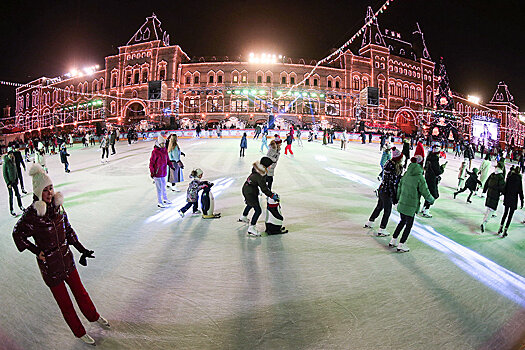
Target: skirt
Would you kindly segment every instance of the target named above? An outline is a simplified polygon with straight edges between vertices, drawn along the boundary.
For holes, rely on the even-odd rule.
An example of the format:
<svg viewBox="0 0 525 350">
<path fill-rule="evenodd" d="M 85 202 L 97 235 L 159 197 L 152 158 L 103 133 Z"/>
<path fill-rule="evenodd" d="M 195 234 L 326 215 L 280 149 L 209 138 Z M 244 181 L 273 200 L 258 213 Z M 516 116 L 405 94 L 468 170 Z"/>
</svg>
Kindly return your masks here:
<svg viewBox="0 0 525 350">
<path fill-rule="evenodd" d="M 168 170 L 168 182 L 173 183 L 181 182 L 184 181 L 183 178 L 182 168 L 180 167 L 179 163 L 175 162 L 169 162 L 171 163 Z"/>
</svg>

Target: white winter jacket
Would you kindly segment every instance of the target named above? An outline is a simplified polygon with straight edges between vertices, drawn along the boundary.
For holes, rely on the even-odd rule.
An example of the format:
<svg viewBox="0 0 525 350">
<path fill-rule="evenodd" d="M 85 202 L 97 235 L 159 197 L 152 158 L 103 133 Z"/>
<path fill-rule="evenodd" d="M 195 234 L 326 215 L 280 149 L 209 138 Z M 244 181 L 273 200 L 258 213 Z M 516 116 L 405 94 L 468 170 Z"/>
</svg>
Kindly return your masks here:
<svg viewBox="0 0 525 350">
<path fill-rule="evenodd" d="M 274 163 L 267 168 L 268 170 L 267 176 L 274 176 L 274 171 L 278 160 L 280 156 L 280 149 L 274 149 L 270 147 L 267 153 L 267 157 L 269 157 Z"/>
</svg>

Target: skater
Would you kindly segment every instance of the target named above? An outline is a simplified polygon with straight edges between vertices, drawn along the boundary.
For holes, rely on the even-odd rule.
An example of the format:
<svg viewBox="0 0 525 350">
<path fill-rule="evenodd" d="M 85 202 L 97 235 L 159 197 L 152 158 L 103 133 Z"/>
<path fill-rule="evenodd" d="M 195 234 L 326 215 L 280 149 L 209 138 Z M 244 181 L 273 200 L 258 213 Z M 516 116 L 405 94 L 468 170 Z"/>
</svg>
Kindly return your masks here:
<svg viewBox="0 0 525 350">
<path fill-rule="evenodd" d="M 470 171 L 472 164 L 472 160 L 474 157 L 474 153 L 472 149 L 472 147 L 468 142 L 465 146 L 464 153 L 464 159 L 467 160 L 468 160 L 468 168 Z"/>
<path fill-rule="evenodd" d="M 323 143 L 321 144 L 326 145 L 328 144 L 328 133 L 327 129 L 324 129 L 323 134 Z"/>
<path fill-rule="evenodd" d="M 151 154 L 149 163 L 150 175 L 154 182 L 156 186 L 158 205 L 159 208 L 164 208 L 168 207 L 172 203 L 168 200 L 166 192 L 166 180 L 168 161 L 168 155 L 167 150 L 165 147 L 165 140 L 160 134 L 155 143 L 154 148 Z"/>
<path fill-rule="evenodd" d="M 486 181 L 488 180 L 491 164 L 491 158 L 489 153 L 487 153 L 485 157 L 480 166 L 480 181 L 481 183 L 480 192 L 482 192 Z M 479 195 L 483 196 L 483 192 Z"/>
<path fill-rule="evenodd" d="M 488 194 L 487 195 L 485 203 L 486 209 L 483 220 L 480 226 L 481 233 L 484 233 L 486 225 L 488 221 L 492 215 L 497 209 L 499 202 L 500 195 L 504 193 L 505 189 L 505 178 L 504 178 L 500 163 L 498 163 L 495 170 L 489 177 L 484 185 L 483 192 Z"/>
<path fill-rule="evenodd" d="M 276 193 L 272 193 L 266 184 L 266 175 L 268 171 L 268 167 L 274 162 L 268 157 L 262 157 L 260 161 L 256 161 L 253 165 L 251 173 L 245 182 L 242 188 L 242 193 L 245 200 L 246 206 L 238 222 L 250 223 L 247 233 L 248 235 L 257 237 L 261 235 L 257 230 L 255 225 L 256 225 L 258 219 L 262 212 L 259 202 L 259 189 L 267 196 L 275 200 L 279 198 Z M 247 216 L 252 208 L 255 210 L 250 222 Z"/>
<path fill-rule="evenodd" d="M 222 130 L 221 131 L 221 126 L 218 122 L 216 129 L 217 137 L 220 138 L 221 138 Z"/>
<path fill-rule="evenodd" d="M 405 138 L 403 141 L 402 153 L 405 158 L 404 167 L 406 169 L 408 161 L 410 158 L 410 142 L 408 138 Z"/>
<path fill-rule="evenodd" d="M 116 154 L 115 146 L 117 135 L 117 133 L 115 129 L 113 129 L 110 135 L 109 141 L 111 148 L 112 153 L 110 154 L 112 155 Z"/>
<path fill-rule="evenodd" d="M 245 153 L 245 149 L 247 149 L 247 133 L 245 132 L 242 137 L 240 143 L 240 157 L 244 157 Z"/>
<path fill-rule="evenodd" d="M 265 223 L 266 230 L 265 231 L 267 235 L 271 235 L 282 234 L 288 233 L 288 231 L 282 224 L 284 219 L 281 210 L 280 200 L 275 200 L 268 197 L 267 200 L 267 207 Z"/>
<path fill-rule="evenodd" d="M 293 137 L 291 133 L 291 132 L 287 134 L 287 136 L 286 140 L 287 146 L 285 148 L 285 155 L 287 155 L 289 151 L 292 156 L 294 155 L 294 154 L 291 148 L 292 143 L 293 141 Z"/>
<path fill-rule="evenodd" d="M 273 163 L 268 167 L 268 170 L 266 178 L 267 187 L 271 190 L 272 188 L 273 180 L 275 169 L 276 166 L 280 156 L 281 144 L 281 140 L 277 141 L 273 140 L 270 143 L 270 147 L 267 153 L 267 157 L 271 159 Z"/>
<path fill-rule="evenodd" d="M 431 194 L 433 198 L 432 204 L 430 201 L 425 201 L 424 208 L 421 213 L 422 216 L 428 218 L 432 218 L 432 215 L 430 213 L 430 207 L 439 197 L 439 193 L 438 186 L 441 179 L 440 175 L 444 173 L 447 162 L 441 165 L 439 163 L 439 156 L 440 150 L 439 146 L 434 146 L 432 150 L 427 157 L 426 164 L 425 179 L 427 183 L 427 187 Z"/>
<path fill-rule="evenodd" d="M 52 182 L 43 169 L 38 163 L 31 167 L 29 174 L 32 178 L 33 190 L 33 203 L 24 213 L 15 226 L 12 235 L 17 249 L 21 252 L 27 249 L 35 255 L 44 282 L 50 289 L 59 307 L 66 322 L 74 335 L 85 343 L 95 346 L 95 341 L 86 331 L 77 315 L 65 285 L 68 284 L 83 315 L 91 322 L 96 322 L 106 328 L 110 327 L 109 322 L 98 313 L 89 295 L 84 288 L 75 265 L 72 252 L 68 246 L 72 245 L 81 255 L 79 262 L 83 265 L 87 265 L 86 258 L 95 258 L 93 250 L 86 249 L 79 241 L 77 235 L 69 223 L 67 215 L 62 205 L 64 196 L 59 192 L 55 193 Z M 33 238 L 34 243 L 28 239 Z"/>
<path fill-rule="evenodd" d="M 24 173 L 26 170 L 25 163 L 22 155 L 18 146 L 16 147 L 13 146 L 13 153 L 15 160 L 16 167 L 17 171 L 18 179 L 20 182 L 21 191 L 23 194 L 27 194 L 24 187 L 22 168 L 24 169 Z"/>
<path fill-rule="evenodd" d="M 262 134 L 261 141 L 261 153 L 264 153 L 264 147 L 266 147 L 267 152 L 269 148 L 267 142 L 267 134 L 266 132 Z"/>
<path fill-rule="evenodd" d="M 368 221 L 364 226 L 366 228 L 373 228 L 373 223 L 383 210 L 383 215 L 377 235 L 380 236 L 388 236 L 389 234 L 386 229 L 393 204 L 397 204 L 397 191 L 398 183 L 401 177 L 403 167 L 402 162 L 403 154 L 398 150 L 394 148 L 392 152 L 392 159 L 388 160 L 383 169 L 382 182 L 378 190 L 378 202 Z"/>
<path fill-rule="evenodd" d="M 391 152 L 392 154 L 392 149 L 390 143 L 388 142 L 386 142 L 384 148 L 383 147 L 383 152 L 380 161 L 381 171 L 378 176 L 378 179 L 380 182 L 383 176 L 383 171 L 384 167 L 386 164 L 392 157 Z"/>
<path fill-rule="evenodd" d="M 255 133 L 253 139 L 258 139 L 261 133 L 261 129 L 260 125 L 257 124 L 255 127 Z"/>
<path fill-rule="evenodd" d="M 41 166 L 45 171 L 47 174 L 48 170 L 46 166 L 45 147 L 43 143 L 41 142 L 39 142 L 38 147 L 35 152 L 35 156 L 34 161 L 35 163 L 41 165 Z"/>
<path fill-rule="evenodd" d="M 454 199 L 456 199 L 456 196 L 460 193 L 464 192 L 468 189 L 470 193 L 469 194 L 467 199 L 467 203 L 472 203 L 470 199 L 473 194 L 481 184 L 481 183 L 478 178 L 478 169 L 474 168 L 472 172 L 466 170 L 466 172 L 469 176 L 463 188 L 455 192 L 454 193 Z"/>
<path fill-rule="evenodd" d="M 518 166 L 513 166 L 510 170 L 509 175 L 505 184 L 504 195 L 504 199 L 503 203 L 505 208 L 498 232 L 504 239 L 508 234 L 508 229 L 514 213 L 517 208 L 518 197 L 520 198 L 521 204 L 521 209 L 523 209 L 524 203 L 524 199 L 522 181 L 520 170 Z M 505 219 L 507 218 L 507 222 L 504 228 Z"/>
<path fill-rule="evenodd" d="M 414 222 L 414 217 L 420 206 L 420 197 L 423 196 L 428 203 L 434 203 L 434 198 L 431 194 L 427 186 L 426 180 L 423 176 L 423 169 L 421 165 L 422 161 L 418 155 L 411 158 L 411 163 L 408 167 L 407 170 L 400 180 L 397 191 L 397 196 L 398 202 L 397 209 L 400 215 L 401 219 L 395 230 L 392 238 L 388 245 L 391 247 L 397 247 L 397 252 L 408 252 L 410 249 L 405 245 Z M 404 227 L 404 232 L 398 244 L 398 237 Z"/>
<path fill-rule="evenodd" d="M 108 162 L 109 152 L 109 138 L 106 132 L 102 137 L 100 141 L 100 148 L 102 149 L 101 162 L 102 163 Z M 104 161 L 104 156 L 107 159 L 105 160 Z"/>
<path fill-rule="evenodd" d="M 3 156 L 3 175 L 5 183 L 6 183 L 9 195 L 9 202 L 10 214 L 14 217 L 16 217 L 13 207 L 13 190 L 17 199 L 17 203 L 21 211 L 24 211 L 22 204 L 21 196 L 18 190 L 18 174 L 16 166 L 16 162 L 14 154 L 12 147 L 8 147 L 7 154 Z"/>
<path fill-rule="evenodd" d="M 202 217 L 204 219 L 213 219 L 221 217 L 221 213 L 214 213 L 214 201 L 215 203 L 214 197 L 211 191 L 211 187 L 215 184 L 207 181 L 202 181 L 203 186 L 202 191 L 201 199 Z"/>
<path fill-rule="evenodd" d="M 464 187 L 465 179 L 467 171 L 466 161 L 464 160 L 463 160 L 460 166 L 458 173 L 458 182 L 457 189 L 455 190 L 459 191 Z"/>
<path fill-rule="evenodd" d="M 301 131 L 299 127 L 295 132 L 297 141 L 297 145 L 301 147 L 303 147 L 303 143 L 301 137 Z"/>
<path fill-rule="evenodd" d="M 69 167 L 69 163 L 67 157 L 70 156 L 68 152 L 67 154 L 67 151 L 65 143 L 63 143 L 60 147 L 60 155 L 61 163 L 63 163 L 65 168 L 65 172 L 68 173 L 70 172 Z"/>
<path fill-rule="evenodd" d="M 208 185 L 200 181 L 203 175 L 203 171 L 199 168 L 195 168 L 190 174 L 190 178 L 193 179 L 188 186 L 187 193 L 187 202 L 185 206 L 178 210 L 181 217 L 184 217 L 185 212 L 191 207 L 193 206 L 193 214 L 198 215 L 201 213 L 198 209 L 198 192 L 204 188 Z"/>
<path fill-rule="evenodd" d="M 168 150 L 169 165 L 168 172 L 168 187 L 171 183 L 171 190 L 178 192 L 181 190 L 177 188 L 177 183 L 184 181 L 182 169 L 184 169 L 184 165 L 181 161 L 181 155 L 185 157 L 185 153 L 181 151 L 180 147 L 178 144 L 178 137 L 176 134 L 172 134 L 169 141 Z"/>
<path fill-rule="evenodd" d="M 341 134 L 341 150 L 346 150 L 346 145 L 348 137 L 346 130 L 342 130 L 344 131 Z"/>
<path fill-rule="evenodd" d="M 202 130 L 200 124 L 197 124 L 196 129 L 196 137 L 199 138 L 200 138 L 201 130 Z"/>
</svg>

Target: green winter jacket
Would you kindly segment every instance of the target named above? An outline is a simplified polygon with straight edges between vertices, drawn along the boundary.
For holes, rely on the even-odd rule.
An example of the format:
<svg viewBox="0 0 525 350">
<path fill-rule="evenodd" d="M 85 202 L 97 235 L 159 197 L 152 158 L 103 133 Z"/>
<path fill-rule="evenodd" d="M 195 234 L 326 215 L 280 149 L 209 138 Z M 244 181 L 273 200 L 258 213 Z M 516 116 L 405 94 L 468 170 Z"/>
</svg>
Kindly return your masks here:
<svg viewBox="0 0 525 350">
<path fill-rule="evenodd" d="M 420 197 L 423 196 L 428 202 L 433 203 L 435 199 L 430 193 L 425 179 L 423 176 L 423 170 L 422 166 L 416 163 L 411 163 L 402 177 L 399 183 L 397 192 L 398 204 L 397 208 L 398 212 L 408 216 L 414 216 L 419 209 L 420 205 Z"/>
<path fill-rule="evenodd" d="M 4 155 L 3 160 L 3 176 L 5 181 L 7 185 L 13 185 L 18 183 L 18 178 L 16 166 L 14 158 L 9 157 L 9 155 Z"/>
</svg>

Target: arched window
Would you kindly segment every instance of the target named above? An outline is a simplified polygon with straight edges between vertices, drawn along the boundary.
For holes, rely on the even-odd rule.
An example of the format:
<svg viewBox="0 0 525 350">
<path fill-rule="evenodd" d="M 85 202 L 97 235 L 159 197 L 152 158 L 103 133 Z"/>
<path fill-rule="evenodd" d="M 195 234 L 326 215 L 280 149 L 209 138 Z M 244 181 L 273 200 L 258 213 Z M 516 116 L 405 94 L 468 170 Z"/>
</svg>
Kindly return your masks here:
<svg viewBox="0 0 525 350">
<path fill-rule="evenodd" d="M 360 81 L 358 76 L 354 76 L 353 79 L 353 89 L 356 90 L 360 90 Z"/>
<path fill-rule="evenodd" d="M 369 82 L 368 78 L 364 77 L 363 76 L 362 83 L 362 87 L 363 89 L 369 86 Z"/>
</svg>

